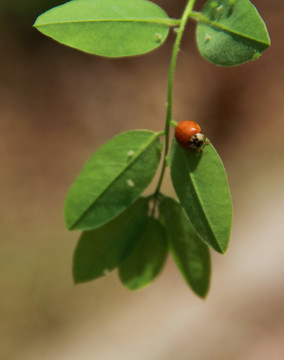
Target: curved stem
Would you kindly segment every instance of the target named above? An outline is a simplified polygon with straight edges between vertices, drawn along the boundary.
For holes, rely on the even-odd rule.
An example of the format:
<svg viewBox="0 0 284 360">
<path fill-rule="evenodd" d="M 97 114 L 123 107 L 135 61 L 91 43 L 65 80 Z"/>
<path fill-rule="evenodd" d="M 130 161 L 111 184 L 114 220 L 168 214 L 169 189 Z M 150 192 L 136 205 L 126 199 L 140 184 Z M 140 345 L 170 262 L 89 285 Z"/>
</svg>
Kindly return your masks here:
<svg viewBox="0 0 284 360">
<path fill-rule="evenodd" d="M 172 120 L 170 120 L 170 125 L 173 125 L 171 126 L 176 127 L 178 123 L 176 121 Z"/>
<path fill-rule="evenodd" d="M 165 128 L 165 147 L 163 159 L 163 164 L 157 186 L 154 192 L 153 197 L 155 197 L 159 194 L 164 175 L 165 171 L 167 165 L 166 160 L 169 150 L 169 138 L 170 126 L 172 119 L 172 103 L 173 85 L 175 69 L 177 61 L 178 53 L 180 49 L 180 46 L 182 38 L 188 19 L 190 16 L 196 0 L 189 0 L 183 13 L 178 30 L 177 36 L 174 45 L 171 60 L 168 81 L 168 85 L 167 108 L 167 112 Z"/>
</svg>

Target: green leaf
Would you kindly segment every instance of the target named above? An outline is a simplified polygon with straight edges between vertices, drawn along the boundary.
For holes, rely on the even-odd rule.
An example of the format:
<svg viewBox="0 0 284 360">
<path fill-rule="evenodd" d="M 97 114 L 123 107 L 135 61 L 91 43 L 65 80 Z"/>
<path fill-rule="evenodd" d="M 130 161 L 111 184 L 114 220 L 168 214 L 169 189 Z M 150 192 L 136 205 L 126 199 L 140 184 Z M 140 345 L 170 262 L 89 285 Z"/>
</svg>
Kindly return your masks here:
<svg viewBox="0 0 284 360">
<path fill-rule="evenodd" d="M 197 42 L 199 50 L 202 56 L 209 61 L 215 64 L 223 66 L 232 66 L 241 64 L 259 58 L 261 54 L 270 44 L 270 40 L 265 23 L 252 3 L 248 0 L 210 0 L 205 5 L 201 14 L 197 13 L 192 13 L 193 17 L 196 17 L 199 21 L 197 28 Z"/>
<path fill-rule="evenodd" d="M 122 133 L 116 136 L 103 145 L 87 162 L 82 171 L 73 184 L 66 198 L 65 205 L 65 221 L 68 229 L 77 229 L 90 230 L 102 225 L 109 221 L 120 213 L 136 200 L 150 183 L 155 173 L 158 166 L 161 154 L 161 144 L 158 137 L 161 133 L 155 133 L 151 131 L 137 130 Z"/>
<path fill-rule="evenodd" d="M 150 284 L 162 269 L 165 262 L 168 251 L 167 237 L 165 229 L 158 220 L 149 217 L 146 225 L 141 233 L 133 250 L 129 254 L 119 268 L 119 276 L 123 284 L 130 290 L 138 290 L 143 288 Z"/>
<path fill-rule="evenodd" d="M 212 144 L 206 145 L 202 153 L 194 151 L 181 149 L 174 138 L 171 150 L 171 176 L 173 185 L 180 202 L 193 227 L 203 241 L 220 253 L 224 253 L 228 245 L 230 235 L 232 220 L 232 208 L 230 192 L 224 167 L 222 162 Z"/>
<path fill-rule="evenodd" d="M 140 198 L 126 210 L 112 221 L 94 230 L 84 232 L 80 238 L 73 257 L 73 276 L 75 283 L 78 283 L 92 280 L 102 276 L 120 265 L 135 244 L 137 238 L 147 222 L 148 200 L 144 198 Z"/>
<path fill-rule="evenodd" d="M 179 203 L 172 199 L 164 197 L 159 206 L 160 214 L 161 219 L 165 226 L 169 235 L 169 240 L 172 254 L 178 267 L 187 283 L 197 295 L 203 298 L 206 296 L 209 288 L 211 268 L 210 255 L 207 245 L 202 242 L 185 215 L 184 212 Z"/>
<path fill-rule="evenodd" d="M 74 0 L 51 9 L 38 17 L 34 25 L 39 31 L 59 42 L 85 52 L 108 57 L 119 57 L 137 55 L 146 53 L 158 47 L 164 42 L 173 23 L 162 9 L 152 2 L 143 0 Z"/>
</svg>

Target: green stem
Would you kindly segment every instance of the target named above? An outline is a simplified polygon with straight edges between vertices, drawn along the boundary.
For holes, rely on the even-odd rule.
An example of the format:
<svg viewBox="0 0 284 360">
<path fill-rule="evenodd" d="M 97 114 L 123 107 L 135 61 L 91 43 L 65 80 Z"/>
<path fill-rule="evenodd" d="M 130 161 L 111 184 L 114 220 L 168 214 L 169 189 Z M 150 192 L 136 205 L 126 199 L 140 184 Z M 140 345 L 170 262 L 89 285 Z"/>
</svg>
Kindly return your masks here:
<svg viewBox="0 0 284 360">
<path fill-rule="evenodd" d="M 167 108 L 167 112 L 165 128 L 165 147 L 163 159 L 163 164 L 157 186 L 153 195 L 156 199 L 159 194 L 164 175 L 165 171 L 167 165 L 166 160 L 169 150 L 169 140 L 170 126 L 172 119 L 172 103 L 173 87 L 174 75 L 177 61 L 178 53 L 180 49 L 180 46 L 182 38 L 188 19 L 192 13 L 192 10 L 196 1 L 197 0 L 189 0 L 183 13 L 178 30 L 177 36 L 174 45 L 171 60 L 168 81 L 168 85 Z"/>
</svg>

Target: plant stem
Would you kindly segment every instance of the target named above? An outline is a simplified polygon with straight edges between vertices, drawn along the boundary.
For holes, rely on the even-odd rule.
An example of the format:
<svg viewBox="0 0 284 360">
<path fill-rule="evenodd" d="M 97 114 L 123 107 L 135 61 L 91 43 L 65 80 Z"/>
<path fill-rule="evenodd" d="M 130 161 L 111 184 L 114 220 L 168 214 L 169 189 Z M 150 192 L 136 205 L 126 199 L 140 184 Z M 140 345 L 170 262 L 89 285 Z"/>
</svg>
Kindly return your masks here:
<svg viewBox="0 0 284 360">
<path fill-rule="evenodd" d="M 174 77 L 178 54 L 182 38 L 188 19 L 190 16 L 196 0 L 189 0 L 186 6 L 182 16 L 178 30 L 177 36 L 174 45 L 171 60 L 169 73 L 168 80 L 168 85 L 167 108 L 167 113 L 165 127 L 165 146 L 163 160 L 163 164 L 157 186 L 153 196 L 156 199 L 159 194 L 164 175 L 165 171 L 167 165 L 166 160 L 169 150 L 169 138 L 170 126 L 172 119 L 172 107 L 173 85 Z"/>
<path fill-rule="evenodd" d="M 170 124 L 175 127 L 176 127 L 178 123 L 176 121 L 172 120 L 170 120 Z"/>
</svg>

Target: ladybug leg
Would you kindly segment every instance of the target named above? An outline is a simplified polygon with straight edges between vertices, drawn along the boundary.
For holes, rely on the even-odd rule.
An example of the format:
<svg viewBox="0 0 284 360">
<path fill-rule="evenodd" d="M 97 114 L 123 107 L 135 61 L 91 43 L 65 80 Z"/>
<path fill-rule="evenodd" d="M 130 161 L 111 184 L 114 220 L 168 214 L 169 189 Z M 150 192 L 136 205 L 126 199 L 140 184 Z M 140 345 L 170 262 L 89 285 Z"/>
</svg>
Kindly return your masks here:
<svg viewBox="0 0 284 360">
<path fill-rule="evenodd" d="M 204 149 L 205 146 L 210 144 L 210 142 L 205 135 L 204 141 L 202 146 L 196 149 L 197 152 L 203 153 Z"/>
<path fill-rule="evenodd" d="M 204 145 L 209 145 L 210 143 L 210 142 L 206 136 L 205 135 Z"/>
</svg>

